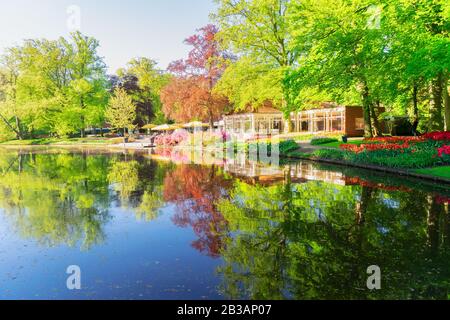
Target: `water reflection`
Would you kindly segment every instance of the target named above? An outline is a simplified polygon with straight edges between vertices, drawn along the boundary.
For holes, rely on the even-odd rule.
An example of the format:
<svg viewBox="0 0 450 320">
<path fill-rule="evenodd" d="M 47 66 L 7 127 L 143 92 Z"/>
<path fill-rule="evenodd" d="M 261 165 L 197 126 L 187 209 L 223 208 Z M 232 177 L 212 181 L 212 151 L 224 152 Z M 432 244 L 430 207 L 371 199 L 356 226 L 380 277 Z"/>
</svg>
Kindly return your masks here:
<svg viewBox="0 0 450 320">
<path fill-rule="evenodd" d="M 208 155 L 195 156 L 166 150 L 157 158 L 171 161 L 155 161 L 147 154 L 62 152 L 1 152 L 0 157 L 0 208 L 13 227 L 8 236 L 38 242 L 41 247 L 48 248 L 44 262 L 49 268 L 60 251 L 51 251 L 52 247 L 67 246 L 80 251 L 76 256 L 95 265 L 99 258 L 86 253 L 101 247 L 105 256 L 112 255 L 117 249 L 113 243 L 123 227 L 119 217 L 133 215 L 135 225 L 144 226 L 143 232 L 127 234 L 127 258 L 132 266 L 114 269 L 132 284 L 141 272 L 150 272 L 152 278 L 163 278 L 168 287 L 168 275 L 180 271 L 182 267 L 172 260 L 172 254 L 186 256 L 186 266 L 195 277 L 203 275 L 207 284 L 179 293 L 178 298 L 201 298 L 208 286 L 209 298 L 258 299 L 369 299 L 448 298 L 450 283 L 450 220 L 448 208 L 450 193 L 445 186 L 430 185 L 351 169 L 345 169 L 309 163 L 287 163 L 278 167 L 267 166 L 241 158 L 224 161 L 210 158 L 212 165 L 204 166 L 200 164 Z M 186 251 L 184 247 L 173 247 L 157 263 L 165 263 L 165 269 L 152 270 L 146 262 L 139 271 L 135 269 L 145 252 L 133 250 L 152 236 L 188 242 L 193 251 Z M 382 270 L 383 289 L 374 293 L 366 289 L 367 269 L 371 265 L 379 265 Z M 13 242 L 0 244 L 0 259 L 16 255 Z M 140 291 L 142 298 L 168 298 L 162 287 L 160 291 Z M 168 214 L 173 227 L 157 224 Z M 201 268 L 205 263 L 204 257 L 208 259 L 210 272 L 206 277 Z M 20 293 L 31 298 L 35 288 L 30 287 Z M 179 286 L 188 286 L 192 279 L 181 277 Z M 109 291 L 94 296 L 94 298 L 111 298 Z M 3 279 L 10 288 L 15 289 L 13 280 Z M 158 234 L 145 234 L 146 225 Z M 147 251 L 157 250 L 156 242 L 152 242 Z M 184 235 L 184 230 L 192 232 L 193 239 Z M 93 291 L 101 285 L 92 282 Z M 139 291 L 141 287 L 135 284 L 133 288 Z"/>
</svg>

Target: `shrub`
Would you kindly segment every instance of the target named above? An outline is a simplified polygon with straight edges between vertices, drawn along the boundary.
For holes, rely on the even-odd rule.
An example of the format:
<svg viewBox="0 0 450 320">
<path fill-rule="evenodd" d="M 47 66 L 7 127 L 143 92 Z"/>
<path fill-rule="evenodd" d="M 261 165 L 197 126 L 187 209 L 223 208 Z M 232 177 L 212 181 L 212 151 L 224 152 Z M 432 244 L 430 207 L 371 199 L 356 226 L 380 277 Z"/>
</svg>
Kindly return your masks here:
<svg viewBox="0 0 450 320">
<path fill-rule="evenodd" d="M 423 168 L 433 166 L 438 164 L 443 161 L 437 155 L 436 149 L 422 146 L 422 148 L 385 149 L 382 148 L 369 150 L 364 149 L 354 152 L 351 148 L 359 148 L 358 146 L 354 146 L 339 150 L 334 150 L 324 149 L 315 151 L 313 155 L 320 158 L 335 160 L 342 160 L 354 163 L 372 165 L 383 166 L 391 168 L 401 168 L 405 169 L 412 168 Z"/>
<path fill-rule="evenodd" d="M 297 143 L 293 140 L 287 140 L 279 143 L 279 151 L 281 155 L 286 155 L 290 152 L 297 150 L 299 147 Z"/>
<path fill-rule="evenodd" d="M 155 145 L 160 146 L 175 146 L 183 142 L 188 140 L 189 136 L 189 134 L 186 130 L 180 129 L 169 135 L 161 135 L 156 137 L 154 141 Z"/>
<path fill-rule="evenodd" d="M 310 144 L 314 146 L 319 145 L 327 144 L 328 143 L 339 142 L 339 140 L 335 138 L 322 137 L 318 137 L 311 140 Z"/>
<path fill-rule="evenodd" d="M 189 134 L 186 130 L 180 129 L 181 130 L 176 130 L 171 136 L 172 141 L 171 142 L 176 145 L 188 140 L 189 136 Z"/>
<path fill-rule="evenodd" d="M 343 151 L 336 149 L 322 149 L 314 151 L 312 155 L 315 157 L 326 159 L 335 160 L 344 160 L 344 151 Z"/>
<path fill-rule="evenodd" d="M 410 168 L 421 168 L 433 166 L 440 162 L 439 158 L 436 155 L 435 150 L 424 149 L 422 150 L 408 149 L 403 152 L 389 151 L 390 150 L 367 151 L 359 153 L 353 153 L 349 152 L 345 153 L 345 160 L 357 163 L 370 164 L 389 167 L 392 168 L 401 168 L 405 169 Z"/>
</svg>

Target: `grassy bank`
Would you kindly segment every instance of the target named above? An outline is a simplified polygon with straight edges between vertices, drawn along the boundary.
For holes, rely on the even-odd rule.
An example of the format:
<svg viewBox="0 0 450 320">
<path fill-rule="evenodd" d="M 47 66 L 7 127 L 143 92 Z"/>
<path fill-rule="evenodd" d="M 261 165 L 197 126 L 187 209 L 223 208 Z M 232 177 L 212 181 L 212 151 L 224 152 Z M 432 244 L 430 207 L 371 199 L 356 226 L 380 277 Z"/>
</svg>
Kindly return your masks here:
<svg viewBox="0 0 450 320">
<path fill-rule="evenodd" d="M 11 146 L 31 146 L 60 145 L 107 145 L 116 143 L 115 139 L 99 138 L 44 138 L 40 139 L 16 140 L 8 141 L 0 143 L 0 145 Z"/>
<path fill-rule="evenodd" d="M 436 177 L 440 177 L 448 179 L 450 179 L 450 166 L 441 166 L 432 168 L 420 169 L 414 171 L 420 174 L 428 175 Z"/>
<path fill-rule="evenodd" d="M 331 142 L 325 143 L 318 145 L 325 148 L 330 148 L 339 149 L 341 145 L 344 145 L 344 143 L 340 141 L 335 141 Z M 362 144 L 363 143 L 363 139 L 358 139 L 354 140 L 349 140 L 347 144 L 357 145 L 358 146 Z"/>
</svg>

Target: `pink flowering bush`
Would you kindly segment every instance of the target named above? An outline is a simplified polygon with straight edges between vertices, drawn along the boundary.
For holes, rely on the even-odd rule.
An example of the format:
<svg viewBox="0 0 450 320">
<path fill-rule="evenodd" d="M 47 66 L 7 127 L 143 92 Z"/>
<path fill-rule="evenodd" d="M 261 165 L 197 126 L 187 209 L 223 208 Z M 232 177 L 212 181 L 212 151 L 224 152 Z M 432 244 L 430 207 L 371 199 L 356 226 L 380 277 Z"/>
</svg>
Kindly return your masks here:
<svg viewBox="0 0 450 320">
<path fill-rule="evenodd" d="M 157 136 L 154 140 L 155 145 L 159 146 L 163 145 L 163 137 L 164 136 L 161 135 Z"/>
<path fill-rule="evenodd" d="M 169 135 L 161 135 L 155 138 L 155 144 L 158 146 L 176 146 L 185 141 L 189 139 L 189 133 L 185 130 L 178 130 L 173 133 Z"/>
<path fill-rule="evenodd" d="M 172 141 L 175 145 L 177 145 L 183 142 L 188 140 L 189 136 L 189 133 L 185 130 L 177 130 L 171 135 Z"/>
<path fill-rule="evenodd" d="M 219 131 L 221 132 L 216 133 L 217 138 L 221 140 L 219 141 L 225 142 L 229 141 L 231 139 L 231 135 L 224 130 Z"/>
</svg>

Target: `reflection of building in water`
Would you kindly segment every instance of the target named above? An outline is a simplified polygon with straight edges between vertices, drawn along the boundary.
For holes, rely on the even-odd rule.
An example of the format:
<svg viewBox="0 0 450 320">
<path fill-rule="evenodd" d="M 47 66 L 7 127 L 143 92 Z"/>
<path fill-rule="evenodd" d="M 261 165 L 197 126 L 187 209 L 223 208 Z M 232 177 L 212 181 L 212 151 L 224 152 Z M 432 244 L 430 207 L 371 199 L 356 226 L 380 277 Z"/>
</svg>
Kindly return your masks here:
<svg viewBox="0 0 450 320">
<path fill-rule="evenodd" d="M 302 162 L 291 166 L 291 177 L 295 177 L 297 179 L 304 179 L 308 181 L 321 181 L 341 185 L 346 185 L 346 179 L 344 174 L 340 172 L 318 169 L 314 163 L 306 162 Z"/>
<path fill-rule="evenodd" d="M 254 161 L 250 161 L 245 155 L 241 155 L 227 162 L 224 167 L 225 171 L 246 181 L 252 183 L 257 183 L 265 185 L 287 181 L 286 180 L 290 173 L 290 180 L 295 183 L 303 183 L 309 181 L 321 181 L 341 185 L 345 185 L 346 181 L 344 173 L 319 169 L 314 163 L 307 162 L 293 163 L 289 165 L 281 166 L 273 166 L 267 165 Z"/>
<path fill-rule="evenodd" d="M 249 183 L 256 184 L 268 185 L 276 183 L 282 183 L 288 179 L 290 173 L 290 180 L 295 183 L 303 183 L 309 181 L 321 181 L 341 185 L 346 185 L 346 177 L 341 172 L 319 169 L 317 165 L 311 162 L 303 162 L 293 163 L 283 166 L 275 165 L 249 159 L 246 152 L 242 152 L 225 158 L 218 157 L 203 150 L 199 152 L 180 149 L 164 149 L 163 152 L 159 151 L 152 155 L 153 159 L 169 161 L 176 163 L 223 166 L 225 171 L 240 179 Z"/>
<path fill-rule="evenodd" d="M 237 154 L 236 157 L 227 160 L 224 166 L 225 171 L 247 182 L 252 183 L 269 184 L 274 183 L 278 181 L 283 181 L 285 177 L 285 173 L 282 167 L 264 164 L 260 162 L 254 161 L 248 159 L 245 153 Z"/>
</svg>

